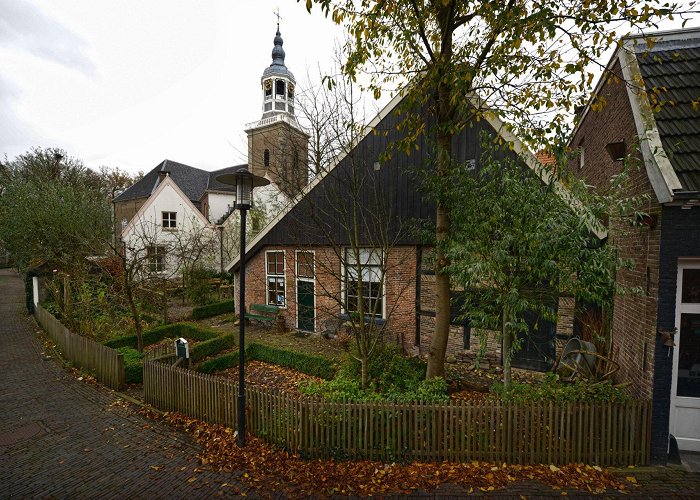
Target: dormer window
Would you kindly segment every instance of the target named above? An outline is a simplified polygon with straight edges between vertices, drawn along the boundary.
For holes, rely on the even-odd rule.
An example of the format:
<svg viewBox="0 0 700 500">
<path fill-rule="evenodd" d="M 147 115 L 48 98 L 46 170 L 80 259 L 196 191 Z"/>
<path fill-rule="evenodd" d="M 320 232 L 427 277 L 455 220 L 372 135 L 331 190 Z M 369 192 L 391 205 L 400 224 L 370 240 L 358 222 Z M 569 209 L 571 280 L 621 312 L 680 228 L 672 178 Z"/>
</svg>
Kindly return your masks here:
<svg viewBox="0 0 700 500">
<path fill-rule="evenodd" d="M 283 80 L 276 80 L 275 85 L 276 83 L 276 96 L 280 96 L 284 97 L 285 93 L 285 81 Z"/>
<path fill-rule="evenodd" d="M 177 227 L 176 217 L 177 213 L 175 212 L 167 212 L 163 211 L 162 214 L 162 227 L 165 229 L 176 229 Z"/>
</svg>

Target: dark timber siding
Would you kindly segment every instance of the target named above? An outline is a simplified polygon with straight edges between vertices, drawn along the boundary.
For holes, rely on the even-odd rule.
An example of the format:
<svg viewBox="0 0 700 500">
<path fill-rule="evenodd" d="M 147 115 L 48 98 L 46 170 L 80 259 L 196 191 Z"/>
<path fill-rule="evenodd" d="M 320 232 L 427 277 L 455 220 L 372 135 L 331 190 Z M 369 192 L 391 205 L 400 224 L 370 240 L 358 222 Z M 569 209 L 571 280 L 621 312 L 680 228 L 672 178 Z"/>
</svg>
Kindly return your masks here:
<svg viewBox="0 0 700 500">
<path fill-rule="evenodd" d="M 435 207 L 425 194 L 414 172 L 433 168 L 433 146 L 424 136 L 419 137 L 417 144 L 408 154 L 394 150 L 390 146 L 406 135 L 398 127 L 401 119 L 397 112 L 400 105 L 381 121 L 374 131 L 367 135 L 353 151 L 297 204 L 252 250 L 251 255 L 268 245 L 326 245 L 330 241 L 338 245 L 347 245 L 347 229 L 339 218 L 350 210 L 352 198 L 348 188 L 353 162 L 365 181 L 358 197 L 360 206 L 366 208 L 361 225 L 364 231 L 362 242 L 369 245 L 378 240 L 372 236 L 372 228 L 379 225 L 372 212 L 383 212 L 390 215 L 391 225 L 389 241 L 393 244 L 411 245 L 418 243 L 414 232 L 407 228 L 410 222 L 418 219 L 434 221 Z M 496 132 L 482 120 L 467 127 L 453 139 L 453 154 L 456 162 L 474 159 L 478 162 L 481 155 L 480 134 L 485 130 L 493 136 Z M 387 151 L 391 152 L 390 158 L 382 161 L 382 157 Z M 380 162 L 381 168 L 377 171 L 374 167 L 375 162 Z"/>
<path fill-rule="evenodd" d="M 700 257 L 700 207 L 685 211 L 679 207 L 664 207 L 662 214 L 662 228 L 660 252 L 657 328 L 667 329 L 675 327 L 676 311 L 677 267 L 678 259 L 686 257 Z M 671 389 L 673 366 L 673 354 L 670 347 L 664 347 L 662 339 L 657 335 L 655 350 L 655 366 L 653 391 L 651 459 L 653 463 L 665 463 L 667 458 Z"/>
</svg>

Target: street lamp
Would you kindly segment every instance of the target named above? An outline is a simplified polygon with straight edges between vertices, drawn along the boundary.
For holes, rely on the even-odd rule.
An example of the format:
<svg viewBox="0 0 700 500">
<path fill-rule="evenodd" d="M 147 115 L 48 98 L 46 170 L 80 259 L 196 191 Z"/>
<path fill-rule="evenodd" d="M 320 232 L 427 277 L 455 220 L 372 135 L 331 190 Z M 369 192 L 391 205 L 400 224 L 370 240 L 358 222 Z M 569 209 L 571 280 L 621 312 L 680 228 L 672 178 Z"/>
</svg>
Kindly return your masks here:
<svg viewBox="0 0 700 500">
<path fill-rule="evenodd" d="M 245 364 L 245 269 L 246 225 L 246 213 L 253 205 L 252 191 L 254 187 L 259 187 L 269 184 L 269 180 L 250 173 L 245 166 L 238 168 L 235 172 L 220 175 L 216 177 L 217 181 L 236 187 L 236 208 L 240 210 L 240 228 L 241 232 L 240 236 L 239 273 L 239 377 L 238 400 L 238 446 L 242 448 L 245 444 L 245 382 L 244 378 Z"/>
</svg>

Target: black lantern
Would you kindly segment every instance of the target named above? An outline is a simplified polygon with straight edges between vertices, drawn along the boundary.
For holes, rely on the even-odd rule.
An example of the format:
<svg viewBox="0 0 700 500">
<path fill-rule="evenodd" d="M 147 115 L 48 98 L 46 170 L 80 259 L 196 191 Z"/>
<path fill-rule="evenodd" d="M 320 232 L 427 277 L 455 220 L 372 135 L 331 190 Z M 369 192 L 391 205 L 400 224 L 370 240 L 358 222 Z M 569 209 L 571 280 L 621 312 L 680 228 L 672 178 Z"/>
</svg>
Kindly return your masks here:
<svg viewBox="0 0 700 500">
<path fill-rule="evenodd" d="M 246 212 L 253 206 L 252 188 L 269 184 L 269 180 L 255 175 L 248 171 L 246 167 L 242 165 L 235 172 L 221 175 L 216 178 L 220 183 L 236 186 L 236 206 L 240 211 L 241 223 L 239 269 L 239 373 L 238 406 L 237 418 L 238 422 L 238 433 L 237 440 L 240 447 L 245 445 L 245 342 L 245 258 L 246 236 Z"/>
</svg>

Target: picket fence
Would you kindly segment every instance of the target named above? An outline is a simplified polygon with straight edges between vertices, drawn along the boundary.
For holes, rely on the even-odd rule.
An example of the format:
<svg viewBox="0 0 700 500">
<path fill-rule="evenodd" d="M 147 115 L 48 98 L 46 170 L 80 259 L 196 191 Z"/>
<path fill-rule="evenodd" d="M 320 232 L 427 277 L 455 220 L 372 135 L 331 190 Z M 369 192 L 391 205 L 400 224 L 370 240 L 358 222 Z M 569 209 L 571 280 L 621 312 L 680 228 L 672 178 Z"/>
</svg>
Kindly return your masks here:
<svg viewBox="0 0 700 500">
<path fill-rule="evenodd" d="M 35 317 L 38 323 L 54 342 L 64 360 L 72 362 L 76 367 L 94 375 L 98 381 L 113 389 L 118 390 L 125 385 L 125 375 L 123 354 L 85 337 L 72 333 L 50 313 L 37 304 L 35 308 Z"/>
<path fill-rule="evenodd" d="M 439 461 L 484 461 L 520 464 L 561 464 L 580 462 L 595 465 L 645 465 L 649 460 L 651 402 L 554 404 L 550 403 L 506 404 L 488 401 L 474 402 L 465 401 L 437 404 L 419 402 L 407 404 L 355 402 L 334 403 L 258 388 L 246 388 L 246 419 L 249 432 L 279 446 L 311 457 L 360 458 L 394 461 L 402 460 Z M 149 359 L 144 364 L 144 390 L 146 402 L 163 411 L 176 411 L 194 418 L 235 428 L 237 411 L 237 383 L 231 380 L 198 373 Z"/>
</svg>

